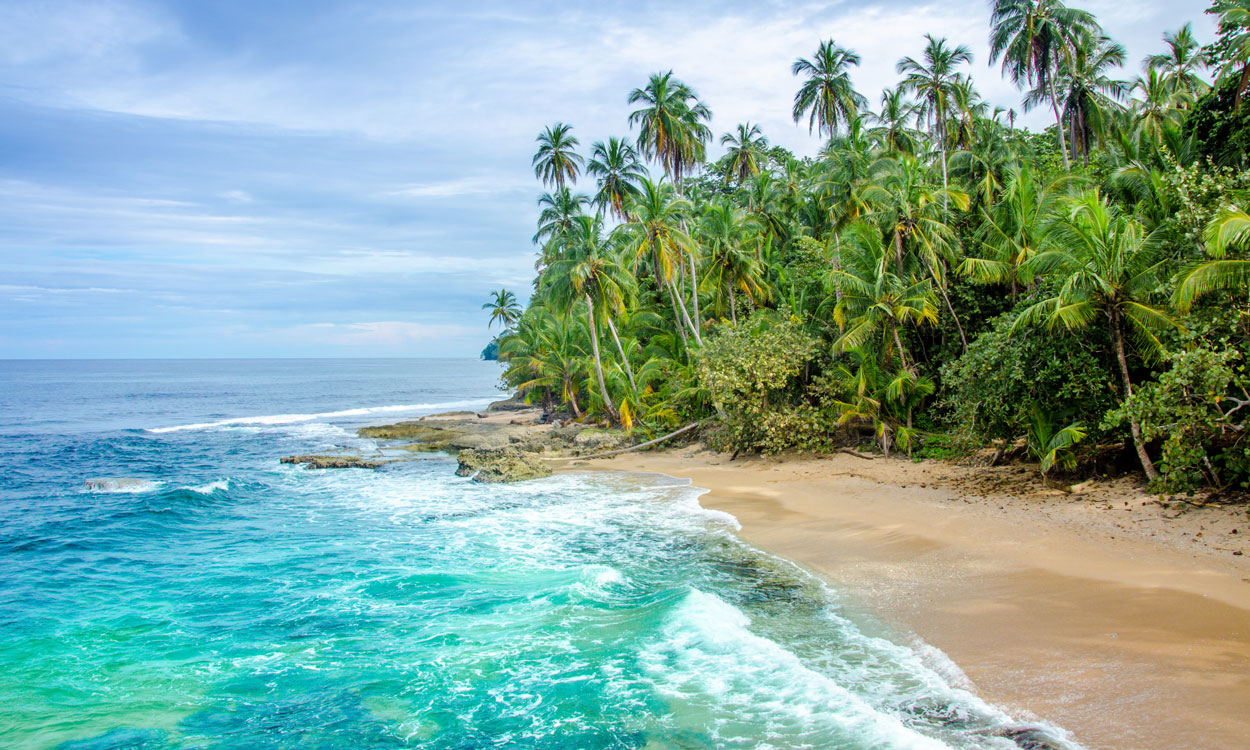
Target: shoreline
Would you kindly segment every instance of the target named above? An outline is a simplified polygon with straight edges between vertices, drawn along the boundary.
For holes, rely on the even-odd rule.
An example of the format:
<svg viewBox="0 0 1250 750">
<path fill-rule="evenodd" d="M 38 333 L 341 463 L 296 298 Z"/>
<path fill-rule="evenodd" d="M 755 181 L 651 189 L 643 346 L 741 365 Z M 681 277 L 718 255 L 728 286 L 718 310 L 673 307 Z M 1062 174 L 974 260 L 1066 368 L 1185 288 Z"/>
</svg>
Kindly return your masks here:
<svg viewBox="0 0 1250 750">
<path fill-rule="evenodd" d="M 1045 490 L 1024 500 L 1017 493 L 971 492 L 959 482 L 984 470 L 892 459 L 870 461 L 843 454 L 821 458 L 729 458 L 689 447 L 585 461 L 572 457 L 559 470 L 649 472 L 685 479 L 705 491 L 699 503 L 738 518 L 743 540 L 820 575 L 878 619 L 945 652 L 968 677 L 980 696 L 1023 717 L 1037 717 L 1062 727 L 1087 748 L 1241 749 L 1250 733 L 1250 557 L 1233 555 L 1250 529 L 1243 509 L 1207 509 L 1178 523 L 1133 487 L 1120 482 L 1075 499 Z"/>
</svg>

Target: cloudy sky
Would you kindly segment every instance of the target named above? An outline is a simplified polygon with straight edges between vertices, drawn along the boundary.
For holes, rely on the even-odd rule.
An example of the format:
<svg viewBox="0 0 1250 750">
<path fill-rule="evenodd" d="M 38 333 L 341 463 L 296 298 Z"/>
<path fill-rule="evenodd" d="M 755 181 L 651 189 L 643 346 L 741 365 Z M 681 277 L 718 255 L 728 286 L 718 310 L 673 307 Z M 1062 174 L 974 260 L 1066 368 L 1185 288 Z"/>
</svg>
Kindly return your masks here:
<svg viewBox="0 0 1250 750">
<path fill-rule="evenodd" d="M 711 106 L 717 135 L 744 119 L 759 123 L 773 142 L 810 155 L 819 144 L 787 116 L 796 85 L 788 66 L 829 36 L 862 55 L 855 83 L 875 104 L 880 87 L 895 83 L 894 62 L 919 52 L 926 32 L 970 45 L 976 58 L 970 72 L 987 99 L 1015 107 L 1019 96 L 986 61 L 988 11 L 983 1 L 929 3 L 886 0 L 810 3 L 757 0 L 741 2 L 324 2 L 320 0 L 228 0 L 168 2 L 22 0 L 0 3 L 0 357 L 474 356 L 489 338 L 481 305 L 490 290 L 505 286 L 524 295 L 532 273 L 536 184 L 530 166 L 536 132 L 553 121 L 571 122 L 584 145 L 611 135 L 628 135 L 626 94 L 654 71 L 672 69 Z M 1203 42 L 1214 34 L 1202 0 L 1084 0 L 1135 61 L 1160 47 L 1160 33 L 1192 20 Z"/>
</svg>

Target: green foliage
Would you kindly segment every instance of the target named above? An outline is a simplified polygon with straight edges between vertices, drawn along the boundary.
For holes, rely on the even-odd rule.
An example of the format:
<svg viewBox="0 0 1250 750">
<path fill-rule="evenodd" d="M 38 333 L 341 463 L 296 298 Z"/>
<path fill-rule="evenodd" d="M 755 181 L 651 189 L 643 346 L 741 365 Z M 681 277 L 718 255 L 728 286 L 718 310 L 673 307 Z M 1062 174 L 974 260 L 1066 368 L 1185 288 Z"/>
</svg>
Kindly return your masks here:
<svg viewBox="0 0 1250 750">
<path fill-rule="evenodd" d="M 499 342 L 497 337 L 491 340 L 482 351 L 480 355 L 480 359 L 490 361 L 498 360 Z"/>
<path fill-rule="evenodd" d="M 1184 123 L 1184 133 L 1193 137 L 1199 153 L 1218 165 L 1244 169 L 1250 158 L 1250 106 L 1237 106 L 1237 93 L 1241 80 L 1234 78 L 1228 80 L 1199 99 Z"/>
<path fill-rule="evenodd" d="M 1086 438 L 1087 434 L 1082 422 L 1075 422 L 1060 428 L 1044 409 L 1034 403 L 1028 414 L 1028 431 L 1026 443 L 1031 456 L 1038 460 L 1040 473 L 1045 476 L 1056 467 L 1064 471 L 1073 471 L 1076 467 L 1076 457 L 1073 447 Z"/>
<path fill-rule="evenodd" d="M 1161 479 L 1156 482 L 1156 489 L 1165 492 L 1193 492 L 1205 485 L 1223 489 L 1250 490 L 1250 440 L 1246 437 L 1250 422 L 1250 379 L 1242 353 L 1232 348 L 1217 349 L 1201 346 L 1192 349 L 1170 353 L 1166 357 L 1168 367 L 1155 382 L 1143 385 L 1119 408 L 1108 416 L 1108 423 L 1117 424 L 1134 419 L 1140 422 L 1144 436 L 1151 440 L 1162 440 Z"/>
<path fill-rule="evenodd" d="M 941 368 L 945 390 L 941 406 L 948 411 L 956 440 L 966 448 L 976 448 L 994 441 L 1009 443 L 1028 433 L 1031 412 L 1036 409 L 1058 421 L 1100 424 L 1102 415 L 1117 404 L 1116 374 L 1107 354 L 1106 334 L 1096 329 L 1077 335 L 1059 333 L 1045 336 L 1011 334 L 1014 312 L 999 316 L 971 345 L 967 354 Z"/>
<path fill-rule="evenodd" d="M 777 313 L 759 312 L 744 324 L 720 326 L 714 335 L 709 336 L 696 358 L 697 381 L 709 392 L 713 405 L 723 416 L 723 425 L 715 440 L 721 446 L 730 450 L 775 452 L 812 442 L 814 432 L 822 430 L 814 417 L 794 408 L 803 391 L 801 378 L 818 349 L 818 342 L 805 331 L 801 321 L 784 310 Z"/>
</svg>

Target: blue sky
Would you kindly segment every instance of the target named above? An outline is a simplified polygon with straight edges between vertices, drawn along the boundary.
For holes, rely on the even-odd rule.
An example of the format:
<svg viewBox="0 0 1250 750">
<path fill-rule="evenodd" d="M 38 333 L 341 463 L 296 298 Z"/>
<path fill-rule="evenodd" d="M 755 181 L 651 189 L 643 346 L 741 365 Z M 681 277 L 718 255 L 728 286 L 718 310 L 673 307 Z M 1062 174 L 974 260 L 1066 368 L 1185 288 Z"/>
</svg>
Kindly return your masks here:
<svg viewBox="0 0 1250 750">
<path fill-rule="evenodd" d="M 760 123 L 770 140 L 802 154 L 813 154 L 819 143 L 788 118 L 796 83 L 788 66 L 829 36 L 862 54 L 856 85 L 875 103 L 880 87 L 895 83 L 894 62 L 921 49 L 925 31 L 971 46 L 976 57 L 971 73 L 987 99 L 1015 107 L 1019 95 L 985 62 L 988 11 L 982 2 L 524 3 L 323 2 L 316 0 L 147 2 L 19 0 L 0 4 L 0 357 L 475 356 L 489 338 L 481 305 L 490 290 L 505 286 L 525 295 L 532 274 L 536 184 L 530 166 L 534 136 L 546 123 L 569 121 L 585 147 L 610 135 L 628 135 L 626 93 L 655 71 L 672 68 L 712 107 L 717 135 L 744 120 Z M 1161 47 L 1160 34 L 1191 20 L 1203 42 L 1213 37 L 1205 0 L 1073 1 L 1094 12 L 1136 61 Z M 1045 125 L 1045 112 L 1027 121 Z"/>
</svg>

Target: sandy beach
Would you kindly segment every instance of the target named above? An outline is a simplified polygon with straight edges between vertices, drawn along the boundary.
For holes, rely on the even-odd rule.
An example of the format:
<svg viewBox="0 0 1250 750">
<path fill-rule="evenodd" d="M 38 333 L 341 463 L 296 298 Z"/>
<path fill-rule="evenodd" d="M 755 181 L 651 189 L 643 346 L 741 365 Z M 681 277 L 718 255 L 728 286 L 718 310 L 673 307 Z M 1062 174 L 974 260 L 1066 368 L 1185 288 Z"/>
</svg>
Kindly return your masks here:
<svg viewBox="0 0 1250 750">
<path fill-rule="evenodd" d="M 1250 737 L 1250 546 L 1244 542 L 1250 530 L 1245 507 L 1163 507 L 1128 481 L 1097 483 L 1082 494 L 1070 495 L 1030 481 L 1025 468 L 990 470 L 842 454 L 820 458 L 739 458 L 689 448 L 567 463 L 566 469 L 655 472 L 688 479 L 709 492 L 700 499 L 706 507 L 731 513 L 740 521 L 742 538 L 826 577 L 854 601 L 905 634 L 910 633 L 950 655 L 982 696 L 1021 715 L 1034 715 L 1063 726 L 1088 748 L 1164 750 L 1243 748 Z"/>
</svg>

